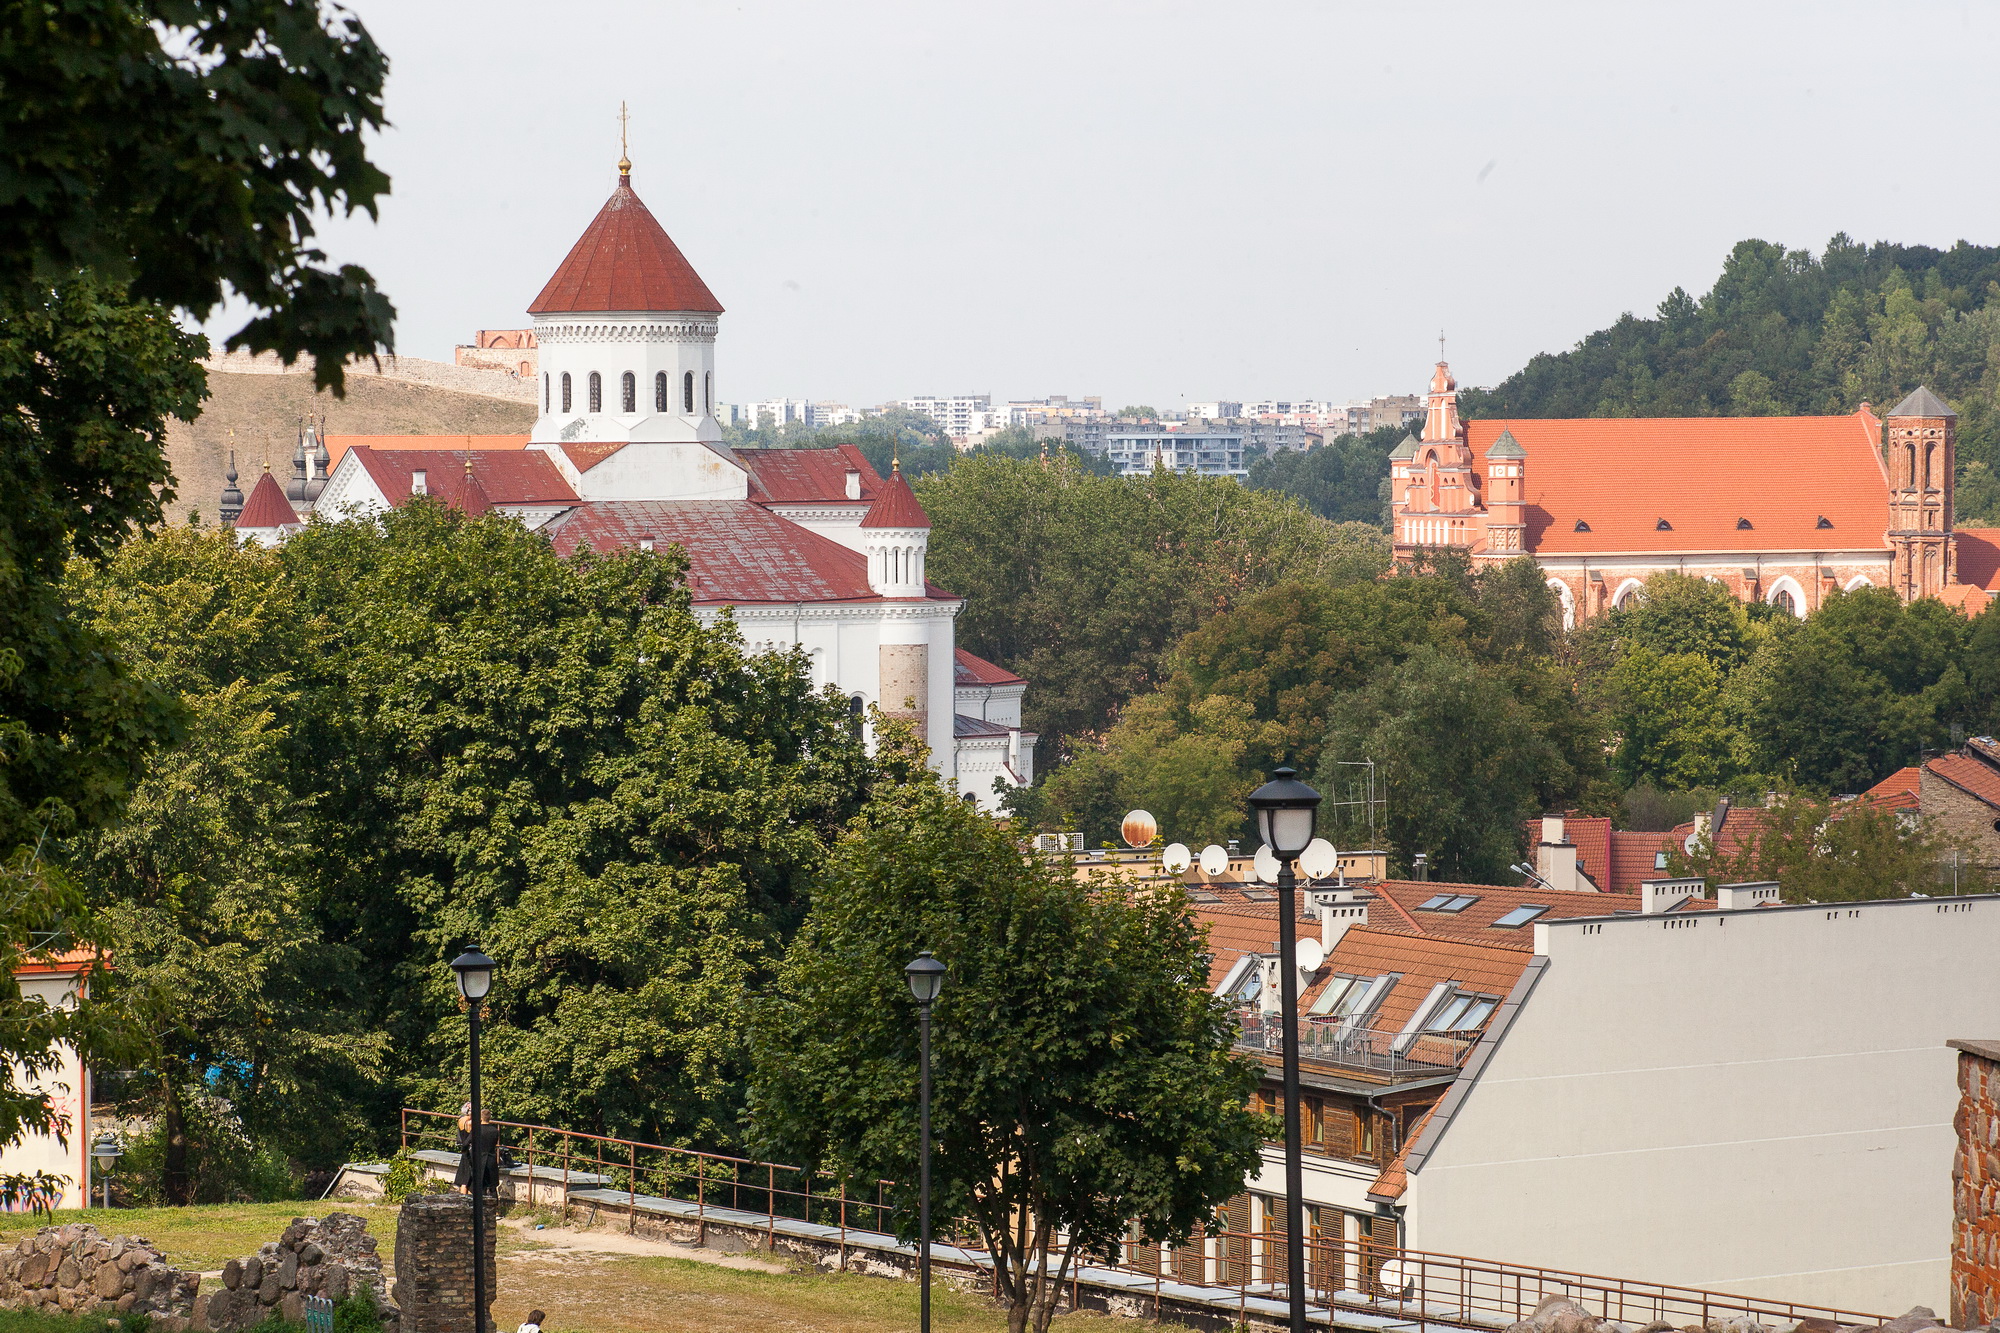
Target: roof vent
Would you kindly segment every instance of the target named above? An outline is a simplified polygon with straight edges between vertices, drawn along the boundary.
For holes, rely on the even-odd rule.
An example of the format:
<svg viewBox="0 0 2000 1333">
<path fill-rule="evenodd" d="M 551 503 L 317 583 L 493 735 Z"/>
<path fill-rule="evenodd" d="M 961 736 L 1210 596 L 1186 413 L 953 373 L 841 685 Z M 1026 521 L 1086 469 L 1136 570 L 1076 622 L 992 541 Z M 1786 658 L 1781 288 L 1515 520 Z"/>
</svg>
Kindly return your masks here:
<svg viewBox="0 0 2000 1333">
<path fill-rule="evenodd" d="M 859 500 L 861 496 L 861 475 L 858 469 L 851 466 L 845 472 L 845 498 L 849 500 Z"/>
<path fill-rule="evenodd" d="M 651 536 L 641 536 L 638 541 L 638 548 L 644 552 L 652 552 L 655 548 L 655 538 Z"/>
<path fill-rule="evenodd" d="M 1591 531 L 1589 524 L 1584 519 L 1579 519 L 1575 521 L 1574 532 L 1587 533 Z"/>
<path fill-rule="evenodd" d="M 1672 531 L 1672 526 L 1669 521 L 1663 517 L 1656 520 L 1656 530 L 1661 531 Z"/>
<path fill-rule="evenodd" d="M 1751 530 L 1753 526 L 1751 522 L 1748 518 L 1738 518 L 1736 525 L 1737 530 Z"/>
<path fill-rule="evenodd" d="M 423 469 L 414 469 L 411 474 L 411 481 L 410 494 L 415 495 L 424 495 L 428 493 L 427 486 L 427 471 Z"/>
<path fill-rule="evenodd" d="M 1822 515 L 1817 518 L 1816 524 L 1816 528 L 1822 530 L 1828 530 L 1834 528 L 1832 522 Z"/>
</svg>

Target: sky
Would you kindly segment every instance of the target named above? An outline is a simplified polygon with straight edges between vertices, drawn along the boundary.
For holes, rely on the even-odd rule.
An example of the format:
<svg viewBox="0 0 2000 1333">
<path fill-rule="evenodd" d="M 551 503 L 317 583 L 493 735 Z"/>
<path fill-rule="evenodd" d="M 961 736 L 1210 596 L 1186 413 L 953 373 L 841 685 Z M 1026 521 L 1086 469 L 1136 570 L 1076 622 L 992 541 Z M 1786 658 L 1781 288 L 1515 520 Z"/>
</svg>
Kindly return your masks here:
<svg viewBox="0 0 2000 1333">
<path fill-rule="evenodd" d="M 1675 285 L 1705 292 L 1733 243 L 1750 236 L 1816 250 L 1842 229 L 1860 240 L 2000 244 L 2000 171 L 1994 170 L 2000 7 L 1987 0 L 1712 4 L 1346 3 L 1257 0 L 1199 3 L 709 0 L 347 0 L 392 59 L 385 131 L 372 153 L 394 180 L 379 221 L 335 219 L 322 234 L 333 257 L 369 267 L 398 308 L 398 351 L 443 360 L 478 328 L 512 328 L 616 184 L 620 99 L 629 104 L 634 187 L 726 307 L 718 343 L 718 399 L 737 402 L 785 396 L 867 404 L 919 394 L 1104 395 L 1107 406 L 1275 397 L 1346 400 L 1421 390 L 1443 335 L 1460 384 L 1489 384 L 1631 311 L 1650 312 Z"/>
</svg>

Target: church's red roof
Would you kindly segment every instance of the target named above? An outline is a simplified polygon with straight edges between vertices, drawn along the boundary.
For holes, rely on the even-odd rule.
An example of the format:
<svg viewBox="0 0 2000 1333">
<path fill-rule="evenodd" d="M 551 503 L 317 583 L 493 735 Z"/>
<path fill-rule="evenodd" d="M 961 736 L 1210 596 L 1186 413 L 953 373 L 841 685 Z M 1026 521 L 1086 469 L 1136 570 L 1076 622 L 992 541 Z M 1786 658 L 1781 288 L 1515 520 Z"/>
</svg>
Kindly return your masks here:
<svg viewBox="0 0 2000 1333">
<path fill-rule="evenodd" d="M 260 529 L 299 525 L 299 519 L 276 481 L 267 468 L 260 476 L 234 526 L 239 529 Z"/>
<path fill-rule="evenodd" d="M 861 521 L 861 527 L 905 529 L 928 529 L 931 525 L 927 515 L 897 468 L 882 486 L 879 497 Z"/>
<path fill-rule="evenodd" d="M 2000 593 L 2000 528 L 1963 528 L 1956 532 L 1956 556 L 1957 578 L 1960 583 L 1975 586 L 1990 592 Z"/>
<path fill-rule="evenodd" d="M 883 600 L 868 585 L 866 557 L 746 500 L 588 502 L 544 527 L 560 554 L 567 555 L 586 545 L 601 552 L 633 547 L 650 538 L 660 550 L 673 543 L 684 547 L 690 558 L 688 582 L 692 600 L 699 604 L 736 604 Z"/>
<path fill-rule="evenodd" d="M 733 454 L 751 475 L 750 498 L 763 503 L 818 503 L 847 502 L 846 477 L 850 469 L 860 473 L 860 501 L 871 502 L 881 494 L 882 480 L 856 445 L 843 444 L 831 449 L 739 449 Z"/>
<path fill-rule="evenodd" d="M 662 227 L 631 189 L 628 176 L 622 176 L 617 188 L 531 305 L 529 313 L 688 311 L 720 314 L 724 310 Z"/>
<path fill-rule="evenodd" d="M 426 494 L 476 515 L 496 505 L 540 505 L 575 504 L 579 498 L 545 454 L 536 450 L 451 450 L 381 449 L 356 445 L 351 451 L 392 508 L 401 506 L 411 497 L 415 470 L 426 472 Z M 469 456 L 477 481 L 476 496 L 465 495 L 466 461 Z"/>
<path fill-rule="evenodd" d="M 957 685 L 1005 685 L 1025 683 L 1022 678 L 963 649 L 954 649 L 954 680 Z"/>
<path fill-rule="evenodd" d="M 1879 420 L 1865 411 L 1846 416 L 1474 420 L 1467 431 L 1476 473 L 1486 479 L 1485 452 L 1505 429 L 1524 447 L 1528 551 L 1540 555 L 1697 551 L 1701 552 L 1886 550 L 1888 483 L 1879 452 Z"/>
</svg>

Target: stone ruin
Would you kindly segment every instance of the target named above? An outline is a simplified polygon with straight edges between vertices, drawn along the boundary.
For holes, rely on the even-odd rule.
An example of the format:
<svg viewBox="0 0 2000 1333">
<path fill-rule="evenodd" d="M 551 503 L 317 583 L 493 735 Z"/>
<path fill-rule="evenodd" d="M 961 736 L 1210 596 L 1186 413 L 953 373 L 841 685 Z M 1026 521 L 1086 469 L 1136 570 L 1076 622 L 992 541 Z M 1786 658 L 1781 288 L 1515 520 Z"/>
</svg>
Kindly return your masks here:
<svg viewBox="0 0 2000 1333">
<path fill-rule="evenodd" d="M 322 1296 L 336 1303 L 365 1291 L 385 1316 L 385 1327 L 394 1327 L 394 1317 L 386 1308 L 382 1261 L 364 1220 L 351 1214 L 333 1213 L 323 1219 L 295 1218 L 276 1241 L 265 1244 L 253 1255 L 228 1261 L 222 1268 L 220 1289 L 193 1299 L 193 1327 L 203 1333 L 232 1333 L 258 1326 L 274 1314 L 291 1323 L 303 1323 L 306 1296 Z"/>
<path fill-rule="evenodd" d="M 1624 1323 L 1598 1318 L 1570 1299 L 1558 1296 L 1545 1299 L 1528 1319 L 1511 1325 L 1505 1333 L 1924 1333 L 1925 1329 L 1950 1333 L 1930 1308 L 1917 1306 L 1905 1314 L 1878 1325 L 1840 1325 L 1828 1320 L 1811 1318 L 1795 1322 L 1782 1322 L 1766 1325 L 1745 1314 L 1682 1327 L 1663 1321 L 1641 1324 Z M 2000 1333 L 2000 1322 L 1982 1327 L 1981 1333 Z"/>
<path fill-rule="evenodd" d="M 0 1262 L 0 1304 L 66 1312 L 101 1310 L 150 1315 L 153 1328 L 163 1333 L 182 1333 L 190 1327 L 199 1277 L 169 1265 L 151 1241 L 129 1236 L 106 1238 L 93 1225 L 75 1223 L 45 1228 L 19 1242 Z"/>
</svg>

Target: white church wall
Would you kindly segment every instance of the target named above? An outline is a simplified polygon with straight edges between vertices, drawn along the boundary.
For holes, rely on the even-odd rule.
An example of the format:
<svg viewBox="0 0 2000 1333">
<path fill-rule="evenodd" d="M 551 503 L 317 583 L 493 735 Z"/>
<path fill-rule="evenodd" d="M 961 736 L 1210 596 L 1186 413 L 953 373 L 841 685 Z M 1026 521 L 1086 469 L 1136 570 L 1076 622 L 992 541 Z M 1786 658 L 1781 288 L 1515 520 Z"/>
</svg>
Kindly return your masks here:
<svg viewBox="0 0 2000 1333">
<path fill-rule="evenodd" d="M 677 312 L 638 314 L 569 314 L 536 318 L 535 325 L 542 375 L 541 413 L 531 434 L 534 442 L 720 441 L 722 434 L 713 412 L 715 315 Z M 623 375 L 634 376 L 634 412 L 623 411 Z M 591 411 L 590 374 L 600 375 L 599 410 Z M 658 410 L 657 376 L 665 375 L 666 410 Z M 563 375 L 571 377 L 570 407 L 563 408 Z M 693 410 L 687 410 L 687 377 L 692 376 Z"/>
</svg>

